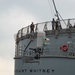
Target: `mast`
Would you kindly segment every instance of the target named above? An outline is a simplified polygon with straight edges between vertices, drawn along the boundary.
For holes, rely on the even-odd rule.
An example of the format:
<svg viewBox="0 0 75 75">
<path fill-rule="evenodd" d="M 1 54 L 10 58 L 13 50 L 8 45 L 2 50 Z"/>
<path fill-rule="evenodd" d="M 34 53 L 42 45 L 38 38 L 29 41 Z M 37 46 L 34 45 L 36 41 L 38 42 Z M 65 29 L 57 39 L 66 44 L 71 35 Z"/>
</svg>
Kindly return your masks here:
<svg viewBox="0 0 75 75">
<path fill-rule="evenodd" d="M 52 0 L 54 7 L 56 14 L 56 16 L 61 26 L 60 19 L 61 18 L 65 25 L 67 26 L 65 22 L 57 10 L 55 3 L 55 2 L 56 1 Z M 60 18 L 59 17 L 60 15 Z"/>
<path fill-rule="evenodd" d="M 52 0 L 53 2 L 54 8 L 56 12 L 56 16 L 58 19 L 59 20 L 60 20 L 59 17 L 58 13 L 54 0 Z"/>
</svg>

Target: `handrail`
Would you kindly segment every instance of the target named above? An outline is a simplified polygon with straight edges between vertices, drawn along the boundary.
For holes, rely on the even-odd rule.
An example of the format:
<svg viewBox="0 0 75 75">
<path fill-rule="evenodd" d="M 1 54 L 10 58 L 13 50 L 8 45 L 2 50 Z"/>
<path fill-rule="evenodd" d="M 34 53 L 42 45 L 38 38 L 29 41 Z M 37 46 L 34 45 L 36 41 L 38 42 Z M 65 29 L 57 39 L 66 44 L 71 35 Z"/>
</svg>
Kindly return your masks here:
<svg viewBox="0 0 75 75">
<path fill-rule="evenodd" d="M 35 24 L 34 25 L 35 29 L 34 27 L 34 32 L 44 31 L 48 30 L 52 30 L 52 21 L 45 21 L 47 22 L 43 22 Z M 16 36 L 16 39 L 26 35 L 26 34 L 30 34 L 30 25 L 28 25 L 28 26 L 23 28 L 19 30 Z M 70 23 L 73 27 L 75 24 L 75 18 L 71 19 L 64 19 L 64 21 L 68 26 L 68 23 Z M 66 28 L 66 27 L 62 20 L 60 20 L 61 25 L 63 29 Z M 67 21 L 71 21 L 69 22 Z M 37 27 L 37 28 L 36 29 L 36 27 Z"/>
</svg>

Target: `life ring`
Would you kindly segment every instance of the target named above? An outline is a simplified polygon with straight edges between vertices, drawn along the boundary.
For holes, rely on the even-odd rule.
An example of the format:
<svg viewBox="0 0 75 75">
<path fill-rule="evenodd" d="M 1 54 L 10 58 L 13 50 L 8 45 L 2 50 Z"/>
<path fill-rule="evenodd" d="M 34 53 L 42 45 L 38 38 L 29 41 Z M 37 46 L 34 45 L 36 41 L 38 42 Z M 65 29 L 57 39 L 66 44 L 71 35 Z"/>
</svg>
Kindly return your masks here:
<svg viewBox="0 0 75 75">
<path fill-rule="evenodd" d="M 68 46 L 66 44 L 62 46 L 59 48 L 65 52 L 68 50 Z"/>
</svg>

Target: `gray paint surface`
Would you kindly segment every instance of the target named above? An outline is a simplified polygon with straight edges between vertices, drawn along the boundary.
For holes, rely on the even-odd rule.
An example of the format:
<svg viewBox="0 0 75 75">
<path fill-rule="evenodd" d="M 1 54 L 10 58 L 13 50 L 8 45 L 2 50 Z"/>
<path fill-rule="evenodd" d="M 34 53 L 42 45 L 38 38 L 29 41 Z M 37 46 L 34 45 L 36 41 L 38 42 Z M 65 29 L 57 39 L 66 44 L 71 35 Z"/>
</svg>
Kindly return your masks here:
<svg viewBox="0 0 75 75">
<path fill-rule="evenodd" d="M 15 75 L 75 75 L 75 35 L 74 31 L 75 29 L 71 30 L 74 32 L 70 32 L 70 34 L 66 32 L 67 31 L 63 29 L 62 31 L 65 32 L 57 35 L 53 34 L 50 34 L 50 31 L 48 31 L 46 37 L 50 39 L 48 42 L 49 44 L 44 45 L 43 48 L 43 54 L 41 54 L 40 59 L 34 59 L 35 54 L 36 53 L 28 48 L 36 48 L 37 46 L 37 38 L 33 39 L 33 40 L 29 46 L 28 47 L 24 56 L 23 57 L 23 52 L 26 46 L 30 40 L 29 38 L 27 39 L 20 40 L 17 45 L 18 49 L 17 48 L 18 52 L 19 52 L 18 55 L 19 56 L 15 56 Z M 68 45 L 68 51 L 64 52 L 63 50 L 60 50 L 60 46 L 64 45 L 64 44 Z M 21 51 L 21 52 L 18 50 L 20 49 Z M 20 53 L 21 53 L 20 55 L 19 53 Z M 21 49 L 20 48 L 21 47 Z"/>
</svg>

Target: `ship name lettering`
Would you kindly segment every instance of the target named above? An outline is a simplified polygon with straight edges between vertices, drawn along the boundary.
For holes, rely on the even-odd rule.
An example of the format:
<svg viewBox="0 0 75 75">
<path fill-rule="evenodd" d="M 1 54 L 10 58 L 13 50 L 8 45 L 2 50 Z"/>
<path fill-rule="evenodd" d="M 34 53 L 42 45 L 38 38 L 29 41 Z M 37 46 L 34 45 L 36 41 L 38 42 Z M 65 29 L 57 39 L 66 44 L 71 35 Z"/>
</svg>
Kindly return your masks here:
<svg viewBox="0 0 75 75">
<path fill-rule="evenodd" d="M 30 72 L 31 73 L 35 72 L 36 73 L 51 73 L 55 72 L 55 69 L 16 69 L 15 72 L 18 73 Z"/>
<path fill-rule="evenodd" d="M 49 73 L 52 72 L 52 73 L 56 70 L 54 69 L 39 69 L 35 70 L 31 69 L 28 71 L 32 73 L 35 72 L 40 72 L 41 74 L 41 72 L 45 73 Z"/>
</svg>

